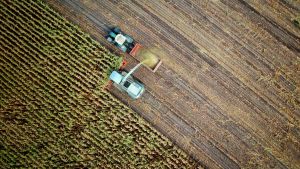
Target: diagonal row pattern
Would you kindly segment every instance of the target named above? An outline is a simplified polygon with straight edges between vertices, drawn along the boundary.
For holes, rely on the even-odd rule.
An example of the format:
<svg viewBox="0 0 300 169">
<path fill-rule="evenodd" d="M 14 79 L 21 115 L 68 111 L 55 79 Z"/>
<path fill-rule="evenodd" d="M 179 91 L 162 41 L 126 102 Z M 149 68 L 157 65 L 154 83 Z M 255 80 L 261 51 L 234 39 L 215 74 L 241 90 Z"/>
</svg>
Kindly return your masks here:
<svg viewBox="0 0 300 169">
<path fill-rule="evenodd" d="M 102 88 L 107 78 L 108 73 L 120 63 L 120 58 L 110 53 L 73 25 L 61 17 L 41 1 L 25 0 L 15 1 L 0 1 L 0 115 L 0 165 L 5 168 L 21 167 L 26 168 L 72 168 L 76 167 L 83 168 L 126 168 L 193 168 L 197 167 L 195 162 L 187 155 L 154 129 L 140 117 L 112 96 Z"/>
</svg>

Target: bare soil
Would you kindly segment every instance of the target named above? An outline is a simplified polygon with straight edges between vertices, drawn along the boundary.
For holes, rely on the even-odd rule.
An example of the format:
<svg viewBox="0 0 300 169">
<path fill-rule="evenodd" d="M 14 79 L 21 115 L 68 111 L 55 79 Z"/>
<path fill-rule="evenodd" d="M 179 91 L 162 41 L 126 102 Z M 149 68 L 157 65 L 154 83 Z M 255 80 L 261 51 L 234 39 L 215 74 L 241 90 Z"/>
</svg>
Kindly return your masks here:
<svg viewBox="0 0 300 169">
<path fill-rule="evenodd" d="M 75 0 L 45 0 L 53 7 L 68 19 L 93 36 L 100 43 L 106 45 L 117 54 L 121 54 L 117 49 L 106 42 L 104 36 L 111 26 L 119 26 L 122 30 L 131 35 L 144 46 L 156 46 L 162 48 L 168 54 L 160 56 L 164 63 L 155 74 L 144 68 L 135 73 L 136 77 L 146 84 L 147 91 L 141 99 L 133 101 L 114 88 L 111 92 L 152 124 L 181 147 L 209 168 L 300 168 L 300 57 L 300 30 L 293 22 L 293 18 L 299 16 L 300 1 L 264 1 L 223 0 L 203 1 L 196 0 L 176 1 L 169 0 L 147 1 L 121 1 L 115 0 L 103 1 L 87 0 L 83 1 Z M 130 68 L 140 61 L 126 55 Z"/>
</svg>

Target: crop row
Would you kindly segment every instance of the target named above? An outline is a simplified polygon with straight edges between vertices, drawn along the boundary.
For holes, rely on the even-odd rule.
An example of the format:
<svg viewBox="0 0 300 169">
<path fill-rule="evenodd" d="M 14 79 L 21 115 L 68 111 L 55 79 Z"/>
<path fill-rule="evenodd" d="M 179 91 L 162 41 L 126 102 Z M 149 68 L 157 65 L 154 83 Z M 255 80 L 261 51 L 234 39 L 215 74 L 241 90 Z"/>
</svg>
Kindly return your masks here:
<svg viewBox="0 0 300 169">
<path fill-rule="evenodd" d="M 59 167 L 64 168 L 85 167 L 92 168 L 96 167 L 111 168 L 192 168 L 195 164 L 193 160 L 131 110 L 111 95 L 107 91 L 102 89 L 109 72 L 120 63 L 120 58 L 110 53 L 75 26 L 67 21 L 41 1 L 25 0 L 14 1 L 8 0 L 0 2 L 0 113 L 0 140 L 1 150 L 0 165 L 6 168 L 22 167 L 27 168 Z"/>
</svg>

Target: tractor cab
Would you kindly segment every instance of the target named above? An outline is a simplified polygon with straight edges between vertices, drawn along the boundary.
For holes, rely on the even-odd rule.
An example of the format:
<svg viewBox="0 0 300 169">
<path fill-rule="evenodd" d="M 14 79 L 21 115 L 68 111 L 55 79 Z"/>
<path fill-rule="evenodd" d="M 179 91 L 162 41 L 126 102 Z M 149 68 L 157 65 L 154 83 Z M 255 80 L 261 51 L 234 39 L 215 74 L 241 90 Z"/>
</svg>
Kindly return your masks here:
<svg viewBox="0 0 300 169">
<path fill-rule="evenodd" d="M 134 40 L 128 35 L 124 33 L 118 28 L 116 27 L 117 28 L 113 28 L 108 34 L 106 38 L 108 41 L 112 43 L 124 52 L 130 53 L 133 48 L 134 48 L 135 44 Z"/>
<path fill-rule="evenodd" d="M 135 79 L 130 75 L 128 75 L 128 73 L 124 71 L 120 72 L 116 71 L 113 71 L 110 75 L 109 79 L 113 81 L 114 86 L 116 87 L 120 90 L 127 93 L 131 98 L 136 99 L 140 97 L 143 94 L 144 90 L 144 85 L 136 79 Z"/>
</svg>

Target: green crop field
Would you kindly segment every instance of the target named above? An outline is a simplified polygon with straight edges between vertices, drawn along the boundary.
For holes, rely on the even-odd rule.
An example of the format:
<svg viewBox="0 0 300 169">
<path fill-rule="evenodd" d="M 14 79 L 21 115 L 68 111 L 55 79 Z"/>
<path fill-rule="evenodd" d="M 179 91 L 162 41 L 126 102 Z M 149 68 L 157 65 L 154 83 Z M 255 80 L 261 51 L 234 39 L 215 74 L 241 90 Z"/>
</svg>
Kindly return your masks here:
<svg viewBox="0 0 300 169">
<path fill-rule="evenodd" d="M 0 2 L 0 135 L 0 164 L 1 168 L 134 168 L 197 168 L 196 163 L 190 157 L 152 127 L 134 112 L 110 95 L 103 87 L 107 81 L 108 73 L 120 65 L 121 58 L 112 54 L 93 40 L 86 34 L 60 16 L 41 1 L 23 0 L 6 0 Z"/>
</svg>

